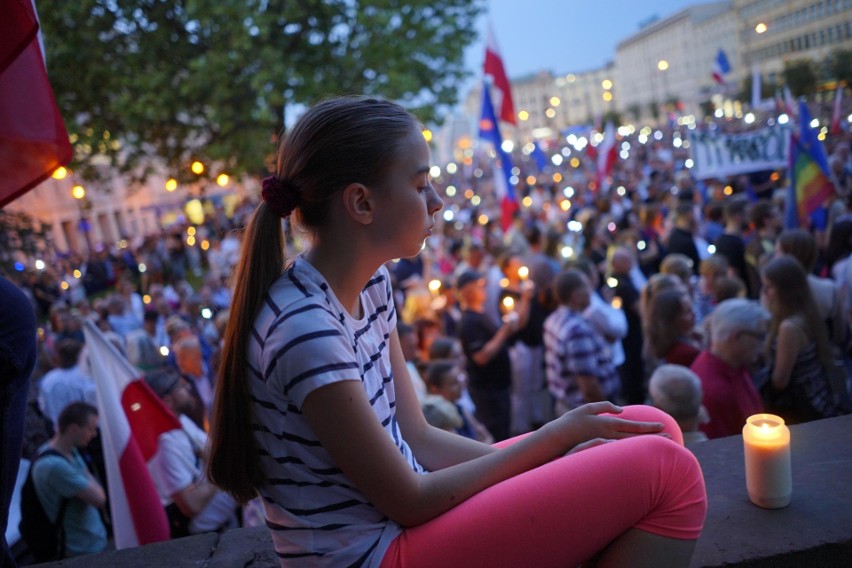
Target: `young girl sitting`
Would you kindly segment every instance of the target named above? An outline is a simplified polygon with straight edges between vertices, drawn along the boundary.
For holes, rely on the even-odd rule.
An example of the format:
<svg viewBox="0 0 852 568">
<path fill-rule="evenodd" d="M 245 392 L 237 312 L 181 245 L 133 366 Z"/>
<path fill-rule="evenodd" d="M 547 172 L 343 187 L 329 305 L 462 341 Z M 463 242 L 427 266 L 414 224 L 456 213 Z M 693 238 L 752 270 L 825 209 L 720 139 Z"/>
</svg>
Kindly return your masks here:
<svg viewBox="0 0 852 568">
<path fill-rule="evenodd" d="M 395 327 L 397 316 L 385 261 L 415 256 L 431 233 L 443 203 L 429 179 L 430 152 L 417 119 L 393 102 L 349 96 L 323 101 L 304 113 L 280 145 L 276 173 L 263 181 L 262 198 L 245 232 L 222 357 L 212 424 L 209 468 L 212 480 L 243 503 L 260 494 L 281 566 L 450 566 L 574 566 L 594 558 L 603 566 L 687 566 L 703 524 L 707 499 L 698 462 L 682 445 L 679 427 L 668 415 L 648 407 L 620 408 L 609 402 L 594 403 L 573 410 L 528 435 L 492 447 L 427 425 L 410 382 Z M 308 251 L 285 262 L 282 219 L 291 215 L 313 237 Z"/>
</svg>

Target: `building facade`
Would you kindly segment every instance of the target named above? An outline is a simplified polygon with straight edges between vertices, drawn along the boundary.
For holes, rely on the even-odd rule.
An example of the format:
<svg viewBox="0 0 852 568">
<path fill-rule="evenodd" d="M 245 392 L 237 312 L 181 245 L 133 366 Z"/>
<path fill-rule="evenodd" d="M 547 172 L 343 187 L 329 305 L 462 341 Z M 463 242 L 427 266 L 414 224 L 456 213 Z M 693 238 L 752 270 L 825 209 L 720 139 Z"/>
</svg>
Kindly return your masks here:
<svg viewBox="0 0 852 568">
<path fill-rule="evenodd" d="M 167 185 L 168 180 L 162 175 L 152 174 L 145 183 L 133 185 L 118 176 L 106 177 L 98 182 L 76 180 L 72 172 L 60 179 L 50 178 L 5 207 L 8 211 L 28 214 L 39 223 L 48 235 L 50 252 L 86 254 L 93 250 L 115 247 L 121 242 L 158 234 L 170 224 L 182 222 L 187 216 L 187 204 L 197 198 L 230 195 L 237 201 L 246 193 L 243 186 L 230 180 L 223 188 L 212 181 L 199 182 L 194 185 Z"/>
<path fill-rule="evenodd" d="M 784 61 L 810 58 L 818 68 L 816 70 L 819 76 L 823 64 L 834 49 L 852 49 L 852 0 L 733 0 L 733 6 L 736 14 L 738 40 L 742 48 L 744 64 L 739 72 L 739 80 L 745 80 L 756 67 L 766 81 L 776 85 L 783 82 Z"/>
<path fill-rule="evenodd" d="M 723 48 L 733 69 L 739 66 L 740 55 L 737 47 L 735 19 L 730 2 L 715 2 L 689 7 L 661 20 L 648 24 L 637 33 L 619 43 L 616 49 L 615 75 L 618 86 L 617 107 L 629 120 L 657 122 L 669 111 L 676 111 L 680 114 L 698 114 L 700 105 L 722 88 L 714 86 L 712 75 L 713 65 L 719 50 Z"/>
</svg>

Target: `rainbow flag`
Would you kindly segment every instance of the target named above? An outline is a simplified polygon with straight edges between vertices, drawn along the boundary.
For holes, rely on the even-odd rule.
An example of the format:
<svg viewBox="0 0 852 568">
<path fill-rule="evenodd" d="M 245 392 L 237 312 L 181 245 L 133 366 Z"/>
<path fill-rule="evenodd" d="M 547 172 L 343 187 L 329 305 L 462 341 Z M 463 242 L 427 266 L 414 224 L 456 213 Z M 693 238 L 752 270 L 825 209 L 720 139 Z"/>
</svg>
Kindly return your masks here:
<svg viewBox="0 0 852 568">
<path fill-rule="evenodd" d="M 797 135 L 793 132 L 790 153 L 790 182 L 786 207 L 785 228 L 804 228 L 825 229 L 827 222 L 827 206 L 836 194 L 829 175 L 828 164 L 824 149 L 810 124 L 811 118 L 806 102 L 799 100 L 799 111 L 800 133 Z"/>
</svg>

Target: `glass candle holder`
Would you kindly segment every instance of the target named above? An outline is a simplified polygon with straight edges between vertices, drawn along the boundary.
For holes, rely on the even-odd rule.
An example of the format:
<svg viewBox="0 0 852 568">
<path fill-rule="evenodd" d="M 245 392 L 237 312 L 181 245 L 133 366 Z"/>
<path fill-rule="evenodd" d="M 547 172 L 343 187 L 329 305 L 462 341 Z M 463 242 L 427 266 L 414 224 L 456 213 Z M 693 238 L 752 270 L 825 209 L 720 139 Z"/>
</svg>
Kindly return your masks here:
<svg viewBox="0 0 852 568">
<path fill-rule="evenodd" d="M 781 417 L 770 414 L 756 414 L 748 418 L 743 430 L 746 482 L 749 498 L 755 505 L 770 509 L 786 507 L 790 503 L 792 494 L 791 455 L 790 450 L 790 431 Z"/>
</svg>

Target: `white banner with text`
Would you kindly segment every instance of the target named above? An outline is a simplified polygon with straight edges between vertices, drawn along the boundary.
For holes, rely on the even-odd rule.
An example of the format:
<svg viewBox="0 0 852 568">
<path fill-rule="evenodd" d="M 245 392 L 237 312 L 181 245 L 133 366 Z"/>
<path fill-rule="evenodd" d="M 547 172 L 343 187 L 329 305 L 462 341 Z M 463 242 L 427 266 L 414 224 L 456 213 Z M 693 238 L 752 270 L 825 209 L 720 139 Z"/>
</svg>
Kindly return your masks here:
<svg viewBox="0 0 852 568">
<path fill-rule="evenodd" d="M 776 125 L 762 129 L 739 133 L 721 133 L 717 131 L 700 132 L 696 130 L 689 132 L 690 148 L 693 164 L 692 173 L 696 179 L 722 178 L 734 175 L 785 168 L 788 166 L 791 132 L 791 125 Z"/>
</svg>

